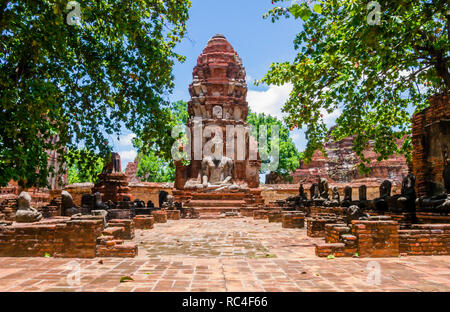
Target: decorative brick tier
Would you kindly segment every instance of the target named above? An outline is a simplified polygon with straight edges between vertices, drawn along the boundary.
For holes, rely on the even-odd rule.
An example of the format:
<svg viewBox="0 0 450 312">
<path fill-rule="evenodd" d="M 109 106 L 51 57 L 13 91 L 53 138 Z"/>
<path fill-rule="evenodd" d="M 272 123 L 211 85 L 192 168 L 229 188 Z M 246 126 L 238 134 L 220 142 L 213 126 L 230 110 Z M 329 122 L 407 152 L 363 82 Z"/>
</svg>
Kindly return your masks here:
<svg viewBox="0 0 450 312">
<path fill-rule="evenodd" d="M 304 228 L 305 214 L 300 212 L 282 212 L 282 219 L 281 217 L 282 224 L 282 228 Z"/>
<path fill-rule="evenodd" d="M 167 223 L 167 213 L 166 211 L 158 210 L 152 212 L 152 216 L 154 217 L 154 222 L 157 223 Z"/>
<path fill-rule="evenodd" d="M 412 140 L 413 148 L 412 155 L 413 173 L 416 177 L 416 190 L 418 196 L 431 196 L 443 191 L 443 172 L 444 168 L 443 147 L 447 146 L 448 152 L 450 152 L 450 102 L 447 92 L 439 95 L 434 96 L 429 99 L 430 106 L 421 112 L 414 114 L 412 121 Z"/>
<path fill-rule="evenodd" d="M 394 221 L 398 222 L 400 226 L 401 229 L 405 228 L 409 228 L 414 222 L 418 222 L 414 220 L 414 214 L 412 213 L 398 213 L 386 212 L 385 211 L 384 216 L 388 217 Z"/>
<path fill-rule="evenodd" d="M 155 220 L 153 216 L 145 215 L 138 215 L 134 218 L 135 228 L 136 229 L 140 229 L 144 230 L 153 229 Z"/>
<path fill-rule="evenodd" d="M 344 243 L 335 243 L 323 244 L 316 246 L 315 252 L 317 256 L 322 257 L 334 256 L 335 257 L 349 257 L 356 256 L 357 254 L 357 248 L 355 248 L 355 241 L 353 240 L 348 241 L 352 243 L 348 246 Z M 354 239 L 354 236 L 350 236 L 352 237 L 352 239 Z"/>
<path fill-rule="evenodd" d="M 450 255 L 450 224 L 422 224 L 418 225 L 413 225 L 411 229 L 399 231 L 399 247 L 401 253 L 406 253 L 410 255 Z"/>
<path fill-rule="evenodd" d="M 325 224 L 325 242 L 328 243 L 337 243 L 341 242 L 341 236 L 347 234 L 351 234 L 351 227 L 346 225 L 347 224 Z"/>
<path fill-rule="evenodd" d="M 259 189 L 246 189 L 232 192 L 207 192 L 183 190 L 173 190 L 175 201 L 182 202 L 184 208 L 188 208 L 193 209 L 200 218 L 216 218 L 227 212 L 240 212 L 242 216 L 253 217 L 253 211 L 263 206 L 264 200 Z"/>
<path fill-rule="evenodd" d="M 93 193 L 100 192 L 102 196 L 102 201 L 106 202 L 110 200 L 114 202 L 123 201 L 124 197 L 127 196 L 132 200 L 132 196 L 129 189 L 128 184 L 127 176 L 123 173 L 105 173 L 99 175 L 99 182 L 95 185 L 93 189 Z"/>
<path fill-rule="evenodd" d="M 181 214 L 180 210 L 165 210 L 167 214 L 167 219 L 170 220 L 180 220 L 181 218 Z"/>
<path fill-rule="evenodd" d="M 124 201 L 124 197 L 128 197 L 133 200 L 130 190 L 129 186 L 128 177 L 122 172 L 121 168 L 120 155 L 117 153 L 111 153 L 111 161 L 103 169 L 102 173 L 98 177 L 98 183 L 95 184 L 92 190 L 93 194 L 97 192 L 101 193 L 102 199 L 105 203 L 110 200 L 113 202 L 119 202 Z"/>
</svg>

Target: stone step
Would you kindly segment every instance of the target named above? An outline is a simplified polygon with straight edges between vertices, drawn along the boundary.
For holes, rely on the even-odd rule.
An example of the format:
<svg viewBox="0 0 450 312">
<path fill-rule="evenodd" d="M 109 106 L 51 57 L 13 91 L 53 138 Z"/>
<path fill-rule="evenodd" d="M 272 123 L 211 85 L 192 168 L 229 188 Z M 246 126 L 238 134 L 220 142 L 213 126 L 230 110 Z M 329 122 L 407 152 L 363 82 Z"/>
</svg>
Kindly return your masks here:
<svg viewBox="0 0 450 312">
<path fill-rule="evenodd" d="M 192 207 L 196 208 L 205 207 L 232 207 L 239 208 L 245 205 L 247 203 L 243 200 L 192 200 L 184 205 L 186 206 L 184 207 Z"/>
<path fill-rule="evenodd" d="M 112 236 L 115 238 L 119 238 L 122 236 L 122 232 L 124 232 L 124 227 L 108 227 L 104 229 L 102 233 L 105 236 Z"/>
<path fill-rule="evenodd" d="M 334 256 L 335 257 L 352 257 L 356 255 L 357 249 L 355 246 L 346 246 L 346 244 L 342 243 L 329 243 L 327 244 L 320 244 L 316 245 L 315 252 L 317 256 L 322 257 Z"/>
<path fill-rule="evenodd" d="M 241 209 L 238 207 L 202 207 L 200 208 L 194 208 L 195 211 L 202 212 L 225 212 L 234 211 L 238 211 Z"/>
<path fill-rule="evenodd" d="M 218 219 L 227 218 L 227 216 L 225 214 L 225 212 L 203 212 L 202 210 L 202 212 L 198 214 L 198 218 L 201 219 Z M 235 217 L 237 216 L 232 216 Z M 230 215 L 229 217 L 231 217 Z"/>
<path fill-rule="evenodd" d="M 316 246 L 316 250 L 315 251 L 317 256 L 322 257 L 326 257 L 330 255 L 337 256 L 344 252 L 345 246 L 345 244 L 341 243 L 330 243 L 326 244 L 320 244 Z"/>
<path fill-rule="evenodd" d="M 192 196 L 192 200 L 244 200 L 248 194 L 242 193 L 193 193 Z"/>
</svg>

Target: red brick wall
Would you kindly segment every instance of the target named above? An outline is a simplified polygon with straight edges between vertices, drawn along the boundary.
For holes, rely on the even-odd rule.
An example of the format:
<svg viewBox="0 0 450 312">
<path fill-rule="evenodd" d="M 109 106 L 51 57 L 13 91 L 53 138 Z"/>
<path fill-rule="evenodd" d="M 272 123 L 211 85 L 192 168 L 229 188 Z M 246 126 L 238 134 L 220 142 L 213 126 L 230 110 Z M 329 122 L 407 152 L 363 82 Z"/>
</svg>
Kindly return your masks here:
<svg viewBox="0 0 450 312">
<path fill-rule="evenodd" d="M 282 215 L 282 228 L 304 228 L 305 216 L 305 214 L 298 212 L 283 212 Z"/>
<path fill-rule="evenodd" d="M 351 228 L 347 226 L 344 224 L 325 224 L 325 242 L 328 243 L 337 243 L 341 242 L 341 235 L 351 233 Z"/>
<path fill-rule="evenodd" d="M 358 251 L 360 257 L 391 257 L 399 255 L 399 226 L 397 222 L 393 221 L 368 221 L 356 220 L 352 222 L 352 234 L 357 237 Z"/>
<path fill-rule="evenodd" d="M 154 227 L 154 218 L 153 216 L 145 215 L 139 215 L 134 218 L 135 228 L 136 229 L 140 229 L 144 230 L 153 229 Z"/>
<path fill-rule="evenodd" d="M 430 106 L 426 109 L 414 115 L 412 119 L 412 135 L 413 151 L 412 156 L 413 172 L 416 177 L 416 189 L 418 196 L 431 195 L 438 192 L 429 181 L 436 182 L 438 187 L 442 188 L 443 180 L 443 164 L 442 149 L 443 145 L 447 145 L 448 150 L 450 153 L 450 123 L 443 119 L 450 119 L 450 102 L 447 94 L 445 93 L 430 98 Z"/>
<path fill-rule="evenodd" d="M 342 219 L 338 217 L 334 217 L 330 215 L 331 216 L 324 217 L 318 216 L 306 218 L 307 236 L 312 237 L 325 237 L 325 228 L 326 224 L 331 224 L 342 223 Z"/>
<path fill-rule="evenodd" d="M 371 170 L 368 175 L 362 174 L 358 170 L 356 165 L 359 163 L 360 159 L 353 150 L 353 137 L 347 137 L 340 141 L 335 141 L 330 138 L 329 142 L 324 143 L 325 157 L 319 149 L 313 155 L 310 163 L 301 163 L 296 172 L 292 173 L 293 183 L 303 183 L 307 184 L 317 182 L 317 177 L 325 178 L 332 184 L 341 183 L 346 184 L 350 184 L 354 186 L 362 184 L 366 184 L 371 181 L 379 184 L 384 180 L 389 179 L 395 184 L 401 184 L 402 179 L 408 174 L 408 167 L 405 158 L 401 155 L 392 155 L 387 160 L 377 161 L 378 156 L 373 149 L 373 143 L 369 143 L 370 147 L 364 153 L 364 157 L 371 160 L 369 167 Z M 403 140 L 398 140 L 397 145 L 401 145 Z"/>
<path fill-rule="evenodd" d="M 170 220 L 180 220 L 181 218 L 181 214 L 180 210 L 166 210 L 167 215 L 167 219 Z"/>
<path fill-rule="evenodd" d="M 255 210 L 253 213 L 253 218 L 256 220 L 264 219 L 268 219 L 268 212 L 270 211 L 266 210 Z"/>
<path fill-rule="evenodd" d="M 276 210 L 274 211 L 269 211 L 267 215 L 268 217 L 268 221 L 271 223 L 275 222 L 277 223 L 282 222 L 282 212 L 280 210 Z"/>
<path fill-rule="evenodd" d="M 129 219 L 113 219 L 108 222 L 108 226 L 115 227 L 121 227 L 125 228 L 120 238 L 125 240 L 129 240 L 134 238 L 135 234 L 135 228 L 134 221 Z"/>
<path fill-rule="evenodd" d="M 413 225 L 413 229 L 403 230 L 399 230 L 399 245 L 401 253 L 406 253 L 410 255 L 450 255 L 450 224 L 424 224 L 422 225 Z"/>
<path fill-rule="evenodd" d="M 152 211 L 152 215 L 154 218 L 155 223 L 167 223 L 167 213 L 166 211 L 158 210 L 156 211 Z"/>
<path fill-rule="evenodd" d="M 7 257 L 42 257 L 47 253 L 53 257 L 75 258 L 91 258 L 95 257 L 96 247 L 96 239 L 101 233 L 104 226 L 102 220 L 93 218 L 89 220 L 69 220 L 65 218 L 32 224 L 15 224 L 11 226 L 0 226 L 0 256 Z"/>
</svg>

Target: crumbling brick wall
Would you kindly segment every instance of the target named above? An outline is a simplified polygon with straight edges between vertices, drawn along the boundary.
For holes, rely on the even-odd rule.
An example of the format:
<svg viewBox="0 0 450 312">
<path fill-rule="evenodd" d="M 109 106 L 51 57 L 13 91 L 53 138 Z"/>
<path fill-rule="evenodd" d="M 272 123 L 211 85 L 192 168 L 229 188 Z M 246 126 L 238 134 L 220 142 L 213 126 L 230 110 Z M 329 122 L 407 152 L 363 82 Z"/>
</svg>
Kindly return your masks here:
<svg viewBox="0 0 450 312">
<path fill-rule="evenodd" d="M 96 239 L 101 233 L 104 227 L 103 220 L 92 218 L 88 220 L 70 220 L 67 218 L 62 218 L 49 221 L 29 224 L 16 224 L 9 226 L 0 226 L 0 256 L 5 257 L 42 257 L 48 254 L 53 257 L 76 258 L 91 258 L 95 257 L 96 245 Z"/>
<path fill-rule="evenodd" d="M 167 215 L 167 219 L 170 220 L 180 220 L 181 218 L 181 214 L 180 210 L 166 210 Z"/>
<path fill-rule="evenodd" d="M 127 240 L 133 239 L 135 236 L 135 228 L 134 221 L 130 219 L 113 219 L 108 222 L 108 226 L 115 227 L 122 227 L 125 229 L 121 232 L 120 239 Z"/>
<path fill-rule="evenodd" d="M 305 216 L 305 214 L 300 212 L 282 212 L 282 218 L 281 216 L 282 224 L 282 228 L 304 228 Z"/>
<path fill-rule="evenodd" d="M 357 237 L 358 252 L 360 257 L 391 257 L 399 255 L 399 226 L 397 222 L 393 221 L 370 221 L 356 220 L 352 222 L 352 234 Z"/>
<path fill-rule="evenodd" d="M 410 255 L 450 255 L 450 224 L 422 224 L 420 225 L 413 225 L 412 229 L 402 230 L 399 231 L 399 247 L 401 253 L 406 253 Z"/>
<path fill-rule="evenodd" d="M 135 229 L 140 229 L 144 230 L 153 229 L 154 227 L 154 217 L 149 215 L 137 215 L 134 219 Z"/>
<path fill-rule="evenodd" d="M 11 221 L 15 220 L 15 213 L 17 209 L 17 195 L 10 194 L 9 196 L 3 197 L 0 201 L 0 213 L 3 214 L 5 220 Z"/>
<path fill-rule="evenodd" d="M 325 229 L 326 224 L 330 224 L 343 223 L 342 218 L 341 218 L 337 216 L 329 215 L 327 216 L 323 215 L 318 215 L 316 216 L 306 218 L 306 220 L 307 236 L 312 237 L 325 237 L 326 232 Z"/>
<path fill-rule="evenodd" d="M 413 172 L 416 177 L 416 189 L 418 196 L 431 196 L 443 191 L 443 171 L 444 167 L 443 150 L 445 147 L 450 155 L 450 102 L 447 93 L 443 93 L 430 98 L 430 106 L 424 110 L 414 115 L 412 119 L 412 139 L 413 149 L 412 156 Z"/>
<path fill-rule="evenodd" d="M 320 257 L 326 257 L 332 255 L 338 257 L 351 257 L 357 254 L 361 257 L 396 257 L 401 254 L 414 255 L 450 255 L 450 224 L 414 224 L 411 229 L 399 230 L 398 222 L 390 220 L 359 220 L 353 221 L 350 227 L 340 224 L 325 224 L 325 243 L 316 245 L 316 255 Z"/>
<path fill-rule="evenodd" d="M 253 213 L 253 218 L 256 220 L 268 219 L 268 212 L 270 211 L 266 210 L 255 210 Z"/>
</svg>

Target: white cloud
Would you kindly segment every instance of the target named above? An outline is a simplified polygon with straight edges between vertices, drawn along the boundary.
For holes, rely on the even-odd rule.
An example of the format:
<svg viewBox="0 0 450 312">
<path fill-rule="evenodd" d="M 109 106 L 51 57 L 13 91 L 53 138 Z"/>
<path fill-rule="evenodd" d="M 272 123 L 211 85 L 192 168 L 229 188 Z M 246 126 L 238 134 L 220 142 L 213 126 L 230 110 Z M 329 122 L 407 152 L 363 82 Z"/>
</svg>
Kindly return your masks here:
<svg viewBox="0 0 450 312">
<path fill-rule="evenodd" d="M 131 133 L 126 135 L 122 135 L 119 137 L 119 141 L 117 141 L 118 146 L 123 147 L 131 147 L 133 146 L 132 141 L 136 136 L 136 135 L 137 134 Z"/>
<path fill-rule="evenodd" d="M 287 114 L 280 111 L 286 102 L 288 100 L 293 87 L 292 84 L 286 84 L 282 86 L 271 86 L 266 90 L 262 91 L 250 90 L 248 91 L 247 100 L 252 111 L 258 113 L 263 113 L 268 114 L 281 119 Z M 327 113 L 323 108 L 322 112 L 324 121 L 328 126 L 334 125 L 336 118 L 340 116 L 341 112 L 339 109 L 332 112 L 333 113 Z"/>
<path fill-rule="evenodd" d="M 336 120 L 341 114 L 341 112 L 338 108 L 336 111 L 335 109 L 332 113 L 328 113 L 324 110 L 321 110 L 323 115 L 323 119 L 325 123 L 328 127 L 334 126 L 336 122 Z"/>
<path fill-rule="evenodd" d="M 287 114 L 280 111 L 288 99 L 293 88 L 292 84 L 286 84 L 282 86 L 271 86 L 266 90 L 262 91 L 250 90 L 248 91 L 247 100 L 252 111 L 258 113 L 263 113 L 268 114 L 281 119 Z M 299 150 L 304 150 L 306 143 L 304 131 L 303 129 L 296 129 L 289 134 Z M 335 125 L 335 122 L 342 112 L 338 109 L 328 114 L 324 109 L 321 110 L 325 124 L 329 127 Z"/>
<path fill-rule="evenodd" d="M 269 114 L 275 117 L 281 118 L 285 115 L 280 111 L 288 99 L 293 87 L 292 84 L 286 84 L 282 86 L 269 86 L 268 90 L 262 91 L 250 90 L 248 91 L 247 100 L 252 111 L 258 113 L 262 113 Z"/>
<path fill-rule="evenodd" d="M 134 150 L 127 150 L 123 151 L 120 151 L 119 154 L 121 158 L 122 163 L 126 163 L 134 161 L 137 155 L 137 152 Z"/>
</svg>

